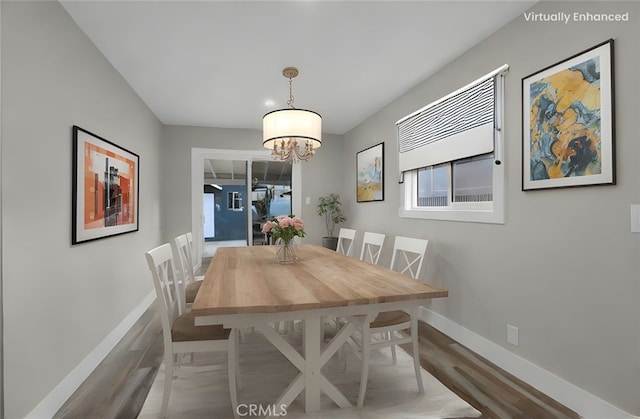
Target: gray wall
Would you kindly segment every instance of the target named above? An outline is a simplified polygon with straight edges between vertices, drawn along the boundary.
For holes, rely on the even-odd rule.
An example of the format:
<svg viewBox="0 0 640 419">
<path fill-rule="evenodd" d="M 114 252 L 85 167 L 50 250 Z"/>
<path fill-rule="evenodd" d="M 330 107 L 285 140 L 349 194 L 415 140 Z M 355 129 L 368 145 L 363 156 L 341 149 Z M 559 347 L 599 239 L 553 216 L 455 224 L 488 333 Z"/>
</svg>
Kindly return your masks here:
<svg viewBox="0 0 640 419">
<path fill-rule="evenodd" d="M 3 273 L 5 418 L 23 418 L 153 290 L 142 251 L 160 244 L 160 141 L 162 125 L 76 25 L 58 2 L 10 2 L 2 1 L 2 179 Z M 140 231 L 71 247 L 71 185 L 72 151 L 71 128 L 74 123 L 140 155 Z"/>
<path fill-rule="evenodd" d="M 631 22 L 554 23 L 526 22 L 522 16 L 494 34 L 392 103 L 345 136 L 344 164 L 347 185 L 355 182 L 354 156 L 356 152 L 385 140 L 385 202 L 356 204 L 354 189 L 344 190 L 352 227 L 394 235 L 406 235 L 430 239 L 428 265 L 423 278 L 450 290 L 449 298 L 431 303 L 431 309 L 566 380 L 632 414 L 640 415 L 640 308 L 640 234 L 630 233 L 629 204 L 640 203 L 640 144 L 637 127 L 638 119 L 639 75 L 640 4 L 631 2 L 540 2 L 533 10 L 539 12 L 630 12 Z M 395 121 L 505 63 L 511 66 L 506 78 L 505 147 L 507 213 L 505 225 L 404 219 L 398 219 L 399 191 L 397 176 Z M 610 38 L 615 38 L 617 185 L 521 192 L 521 78 Z M 506 344 L 506 323 L 520 327 L 520 344 L 518 348 Z"/>
</svg>

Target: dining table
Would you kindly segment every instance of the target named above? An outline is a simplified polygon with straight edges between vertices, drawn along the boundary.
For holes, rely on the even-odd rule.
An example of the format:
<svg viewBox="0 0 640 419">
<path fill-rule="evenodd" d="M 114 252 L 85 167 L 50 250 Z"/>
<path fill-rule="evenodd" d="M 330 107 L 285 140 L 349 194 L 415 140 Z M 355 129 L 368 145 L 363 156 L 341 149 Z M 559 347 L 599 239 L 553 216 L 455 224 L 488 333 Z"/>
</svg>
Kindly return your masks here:
<svg viewBox="0 0 640 419">
<path fill-rule="evenodd" d="M 196 325 L 221 324 L 225 327 L 234 329 L 251 328 L 259 332 L 287 358 L 300 371 L 274 404 L 278 406 L 289 405 L 304 391 L 303 403 L 306 412 L 319 411 L 323 392 L 340 407 L 351 407 L 351 403 L 343 393 L 322 374 L 322 368 L 343 345 L 355 330 L 355 324 L 347 321 L 328 343 L 322 337 L 324 319 L 363 315 L 372 318 L 383 311 L 404 310 L 417 317 L 419 306 L 428 304 L 431 299 L 447 297 L 448 291 L 381 266 L 362 261 L 317 245 L 301 244 L 296 249 L 297 260 L 291 264 L 276 263 L 276 246 L 219 247 L 212 258 L 192 307 Z M 303 351 L 298 351 L 279 331 L 276 325 L 284 321 L 301 321 L 303 332 Z"/>
</svg>

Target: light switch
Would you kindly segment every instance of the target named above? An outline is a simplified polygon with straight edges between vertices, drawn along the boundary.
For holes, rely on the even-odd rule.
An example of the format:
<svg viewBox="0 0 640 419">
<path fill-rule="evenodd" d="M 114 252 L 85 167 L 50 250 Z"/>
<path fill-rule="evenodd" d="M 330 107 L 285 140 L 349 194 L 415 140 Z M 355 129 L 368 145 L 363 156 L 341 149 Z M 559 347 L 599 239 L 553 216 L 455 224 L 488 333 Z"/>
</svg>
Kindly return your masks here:
<svg viewBox="0 0 640 419">
<path fill-rule="evenodd" d="M 631 228 L 631 232 L 638 233 L 640 233 L 640 205 L 632 205 L 630 206 Z"/>
<path fill-rule="evenodd" d="M 311 197 L 306 197 L 306 205 L 310 205 L 311 203 Z"/>
<path fill-rule="evenodd" d="M 519 346 L 519 330 L 517 327 L 510 324 L 507 324 L 507 343 L 517 347 Z"/>
</svg>

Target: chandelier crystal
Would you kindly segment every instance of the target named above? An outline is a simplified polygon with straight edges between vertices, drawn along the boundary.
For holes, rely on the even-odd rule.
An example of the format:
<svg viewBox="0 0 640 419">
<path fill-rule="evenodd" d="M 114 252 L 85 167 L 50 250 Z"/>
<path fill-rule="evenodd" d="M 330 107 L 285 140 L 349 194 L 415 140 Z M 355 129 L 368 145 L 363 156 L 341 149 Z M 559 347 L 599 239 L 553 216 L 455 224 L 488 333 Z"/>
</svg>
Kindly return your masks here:
<svg viewBox="0 0 640 419">
<path fill-rule="evenodd" d="M 272 158 L 284 161 L 296 162 L 302 160 L 307 160 L 314 156 L 316 151 L 322 145 L 321 134 L 322 117 L 314 111 L 302 109 L 297 109 L 293 106 L 294 98 L 292 92 L 292 81 L 299 73 L 295 67 L 288 67 L 282 70 L 283 76 L 289 79 L 289 89 L 290 95 L 287 103 L 288 108 L 271 111 L 263 116 L 263 146 L 272 151 Z"/>
</svg>

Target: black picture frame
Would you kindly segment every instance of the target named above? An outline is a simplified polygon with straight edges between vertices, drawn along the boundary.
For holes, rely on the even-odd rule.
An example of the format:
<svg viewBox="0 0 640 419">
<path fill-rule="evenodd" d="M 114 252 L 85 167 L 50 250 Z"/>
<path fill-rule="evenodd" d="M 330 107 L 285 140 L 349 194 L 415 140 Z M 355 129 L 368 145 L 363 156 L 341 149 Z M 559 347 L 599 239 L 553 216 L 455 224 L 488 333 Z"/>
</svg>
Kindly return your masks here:
<svg viewBox="0 0 640 419">
<path fill-rule="evenodd" d="M 72 129 L 73 152 L 72 199 L 72 245 L 133 232 L 139 231 L 139 167 L 140 159 L 138 155 L 112 142 L 78 126 L 74 125 Z"/>
<path fill-rule="evenodd" d="M 541 189 L 612 184 L 616 184 L 615 157 L 614 67 L 613 38 L 527 76 L 522 79 L 522 191 Z"/>
</svg>

